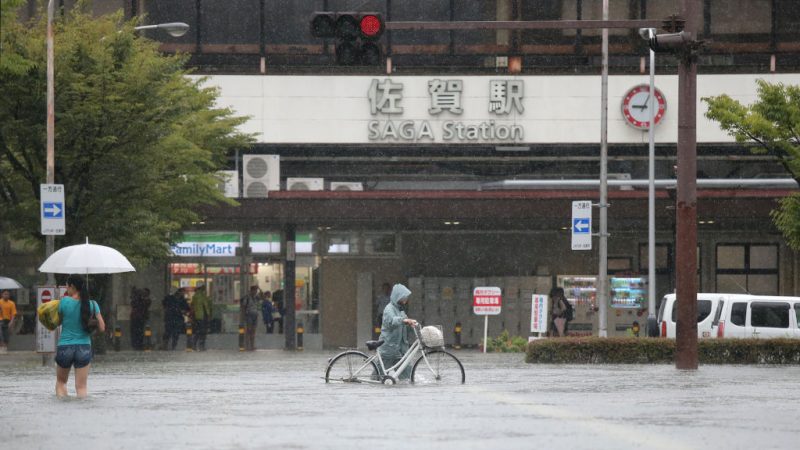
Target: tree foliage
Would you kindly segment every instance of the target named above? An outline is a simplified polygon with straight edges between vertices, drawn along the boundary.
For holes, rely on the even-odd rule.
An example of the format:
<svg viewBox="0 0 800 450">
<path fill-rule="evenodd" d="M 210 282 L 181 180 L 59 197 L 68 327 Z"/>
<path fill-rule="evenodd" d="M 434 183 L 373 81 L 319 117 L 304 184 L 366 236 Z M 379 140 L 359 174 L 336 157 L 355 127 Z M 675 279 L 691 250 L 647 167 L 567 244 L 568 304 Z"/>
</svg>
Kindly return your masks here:
<svg viewBox="0 0 800 450">
<path fill-rule="evenodd" d="M 218 91 L 204 86 L 203 78 L 190 76 L 184 68 L 185 57 L 160 55 L 155 43 L 136 35 L 133 22 L 124 22 L 121 13 L 95 18 L 77 8 L 55 22 L 55 139 L 56 183 L 65 184 L 67 236 L 57 239 L 57 247 L 80 242 L 87 236 L 94 242 L 114 246 L 142 266 L 169 253 L 169 236 L 200 220 L 197 207 L 229 201 L 219 192 L 216 171 L 222 168 L 233 149 L 249 146 L 252 138 L 235 130 L 246 118 L 234 117 L 230 110 L 215 107 Z M 11 55 L 30 64 L 12 69 L 0 65 L 0 210 L 0 229 L 19 239 L 44 242 L 39 234 L 39 184 L 46 180 L 46 20 L 41 18 L 30 24 L 4 22 L 3 41 L 14 42 L 14 48 L 3 46 L 3 60 Z"/>
<path fill-rule="evenodd" d="M 706 117 L 718 122 L 722 129 L 741 143 L 753 143 L 752 151 L 756 153 L 765 153 L 776 157 L 794 179 L 800 181 L 800 86 L 788 86 L 780 83 L 774 84 L 758 79 L 758 99 L 751 105 L 744 105 L 726 95 L 702 98 L 709 106 Z M 789 245 L 796 250 L 800 250 L 800 194 L 795 193 L 781 200 L 779 208 L 772 212 L 774 222 L 784 235 Z"/>
</svg>

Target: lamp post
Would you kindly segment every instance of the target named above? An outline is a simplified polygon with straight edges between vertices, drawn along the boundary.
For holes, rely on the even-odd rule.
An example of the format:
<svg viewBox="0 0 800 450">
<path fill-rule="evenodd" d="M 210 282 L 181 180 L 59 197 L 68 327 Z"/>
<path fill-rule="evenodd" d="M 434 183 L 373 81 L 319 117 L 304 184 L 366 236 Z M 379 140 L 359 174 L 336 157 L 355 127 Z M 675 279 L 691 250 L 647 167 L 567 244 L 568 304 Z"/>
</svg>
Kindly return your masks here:
<svg viewBox="0 0 800 450">
<path fill-rule="evenodd" d="M 654 84 L 655 70 L 655 51 L 650 49 L 650 57 L 649 61 L 650 67 L 648 104 L 649 118 L 648 135 L 649 141 L 648 164 L 649 168 L 648 177 L 648 303 L 647 336 L 654 337 L 658 335 L 658 326 L 655 314 L 656 304 L 655 235 L 655 152 L 654 148 L 655 110 L 655 88 Z M 655 36 L 655 28 L 640 28 L 639 32 L 640 36 L 648 41 Z"/>
<path fill-rule="evenodd" d="M 180 37 L 186 34 L 189 29 L 189 25 L 185 23 L 181 22 L 172 22 L 170 23 L 165 23 L 161 24 L 149 25 L 138 26 L 133 29 L 138 31 L 140 30 L 161 29 L 165 31 L 174 37 Z"/>
<path fill-rule="evenodd" d="M 55 7 L 54 0 L 49 0 L 47 8 L 47 35 L 46 39 L 47 45 L 46 63 L 47 103 L 46 134 L 46 184 L 55 184 L 54 115 L 54 37 L 53 22 Z M 189 25 L 180 22 L 135 27 L 135 30 L 156 29 L 163 29 L 175 37 L 180 37 L 188 31 Z M 55 250 L 54 235 L 46 235 L 45 249 L 47 258 L 53 254 Z M 55 277 L 54 273 L 47 273 L 47 284 L 51 286 L 55 285 Z"/>
</svg>

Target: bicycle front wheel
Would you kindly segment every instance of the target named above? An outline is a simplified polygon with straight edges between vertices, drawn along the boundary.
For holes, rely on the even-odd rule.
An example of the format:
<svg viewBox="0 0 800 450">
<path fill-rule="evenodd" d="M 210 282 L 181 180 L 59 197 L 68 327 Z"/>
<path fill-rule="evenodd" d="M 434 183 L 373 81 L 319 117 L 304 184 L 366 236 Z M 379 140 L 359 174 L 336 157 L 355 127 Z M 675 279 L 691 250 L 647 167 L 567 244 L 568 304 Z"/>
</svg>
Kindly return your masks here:
<svg viewBox="0 0 800 450">
<path fill-rule="evenodd" d="M 344 352 L 336 356 L 330 361 L 326 370 L 325 379 L 326 383 L 335 382 L 349 382 L 353 383 L 370 382 L 377 382 L 380 378 L 377 364 L 369 359 L 367 355 L 361 352 L 352 350 Z"/>
<path fill-rule="evenodd" d="M 424 384 L 463 384 L 465 381 L 465 371 L 460 361 L 452 354 L 443 350 L 434 350 L 419 358 L 415 363 L 412 370 L 411 379 L 411 383 Z"/>
</svg>

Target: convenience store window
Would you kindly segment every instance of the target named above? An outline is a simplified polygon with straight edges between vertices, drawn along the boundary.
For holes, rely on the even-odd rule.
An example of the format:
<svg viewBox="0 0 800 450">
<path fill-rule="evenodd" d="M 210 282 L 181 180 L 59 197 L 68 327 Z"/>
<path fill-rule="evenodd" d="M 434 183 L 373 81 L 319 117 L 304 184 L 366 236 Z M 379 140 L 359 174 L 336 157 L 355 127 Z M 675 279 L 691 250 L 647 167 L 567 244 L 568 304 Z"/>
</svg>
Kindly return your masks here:
<svg viewBox="0 0 800 450">
<path fill-rule="evenodd" d="M 730 293 L 748 293 L 756 295 L 777 295 L 779 292 L 778 271 L 779 273 L 778 244 L 718 244 L 716 254 L 716 291 Z"/>
<path fill-rule="evenodd" d="M 250 247 L 251 253 L 258 254 L 269 254 L 280 255 L 282 251 L 281 240 L 281 234 L 278 232 L 255 232 L 250 234 Z M 298 232 L 295 237 L 295 251 L 299 254 L 309 254 L 314 253 L 315 233 L 311 232 Z"/>
</svg>

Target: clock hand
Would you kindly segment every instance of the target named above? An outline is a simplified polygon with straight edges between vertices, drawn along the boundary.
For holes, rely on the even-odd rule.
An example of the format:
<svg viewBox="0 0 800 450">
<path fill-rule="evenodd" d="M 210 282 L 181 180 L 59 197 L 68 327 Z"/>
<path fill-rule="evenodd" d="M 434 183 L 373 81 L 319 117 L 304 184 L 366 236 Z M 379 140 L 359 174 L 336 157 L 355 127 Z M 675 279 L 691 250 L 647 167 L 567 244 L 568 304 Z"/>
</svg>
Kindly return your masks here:
<svg viewBox="0 0 800 450">
<path fill-rule="evenodd" d="M 648 95 L 645 100 L 643 104 L 638 106 L 640 109 L 644 109 L 647 108 L 648 103 L 650 95 L 648 93 Z"/>
</svg>

